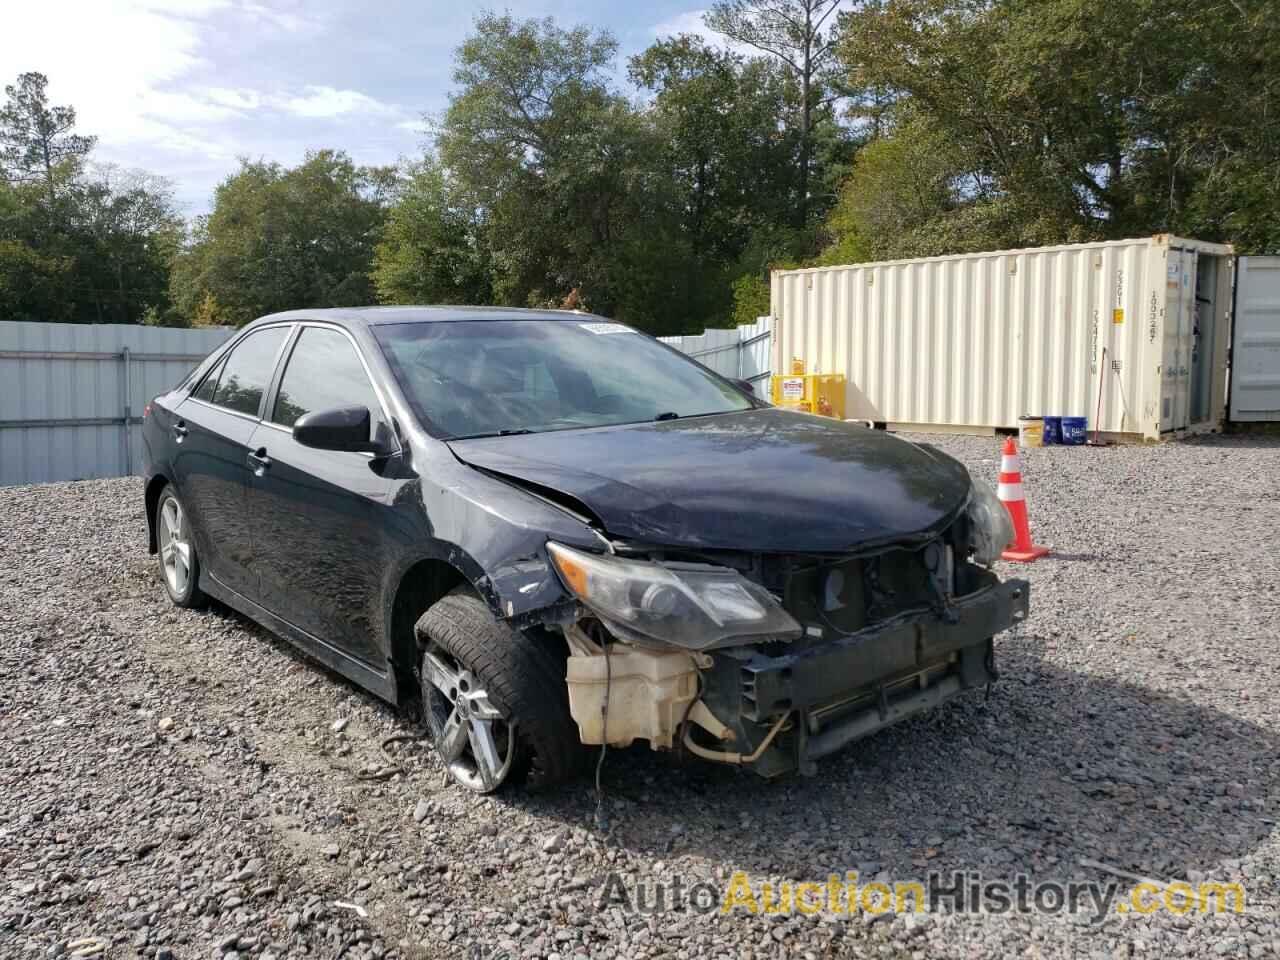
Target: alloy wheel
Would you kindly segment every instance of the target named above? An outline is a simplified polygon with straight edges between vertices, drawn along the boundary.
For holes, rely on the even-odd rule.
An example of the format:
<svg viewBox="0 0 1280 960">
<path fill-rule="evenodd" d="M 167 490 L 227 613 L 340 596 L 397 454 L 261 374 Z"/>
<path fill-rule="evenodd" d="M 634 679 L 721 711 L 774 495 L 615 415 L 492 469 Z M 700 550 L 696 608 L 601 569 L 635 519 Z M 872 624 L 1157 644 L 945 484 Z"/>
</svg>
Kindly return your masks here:
<svg viewBox="0 0 1280 960">
<path fill-rule="evenodd" d="M 422 669 L 422 686 L 426 719 L 438 753 L 455 780 L 467 788 L 479 793 L 489 793 L 500 787 L 510 773 L 517 750 L 515 724 L 506 719 L 493 703 L 477 677 L 459 664 L 436 643 L 423 652 Z"/>
<path fill-rule="evenodd" d="M 160 512 L 159 537 L 160 553 L 165 577 L 171 592 L 178 597 L 185 596 L 191 575 L 191 547 L 183 511 L 177 500 L 171 496 L 164 501 Z"/>
</svg>

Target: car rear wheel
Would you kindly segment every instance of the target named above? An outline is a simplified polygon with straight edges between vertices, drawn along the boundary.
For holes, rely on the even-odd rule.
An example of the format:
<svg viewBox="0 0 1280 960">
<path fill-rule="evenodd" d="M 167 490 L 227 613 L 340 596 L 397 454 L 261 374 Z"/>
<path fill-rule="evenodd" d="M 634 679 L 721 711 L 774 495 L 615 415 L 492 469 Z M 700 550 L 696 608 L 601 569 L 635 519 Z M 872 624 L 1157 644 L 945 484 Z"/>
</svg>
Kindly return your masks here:
<svg viewBox="0 0 1280 960">
<path fill-rule="evenodd" d="M 179 607 L 196 608 L 204 605 L 206 597 L 199 587 L 199 563 L 188 517 L 172 488 L 166 488 L 158 500 L 155 519 L 159 563 L 162 580 L 172 602 Z"/>
<path fill-rule="evenodd" d="M 563 655 L 543 636 L 517 631 L 495 619 L 484 602 L 468 590 L 458 588 L 437 602 L 421 617 L 416 628 L 420 652 L 420 678 L 424 717 L 437 752 L 452 778 L 463 787 L 484 795 L 523 782 L 534 788 L 566 781 L 579 770 L 584 754 L 568 705 Z"/>
</svg>

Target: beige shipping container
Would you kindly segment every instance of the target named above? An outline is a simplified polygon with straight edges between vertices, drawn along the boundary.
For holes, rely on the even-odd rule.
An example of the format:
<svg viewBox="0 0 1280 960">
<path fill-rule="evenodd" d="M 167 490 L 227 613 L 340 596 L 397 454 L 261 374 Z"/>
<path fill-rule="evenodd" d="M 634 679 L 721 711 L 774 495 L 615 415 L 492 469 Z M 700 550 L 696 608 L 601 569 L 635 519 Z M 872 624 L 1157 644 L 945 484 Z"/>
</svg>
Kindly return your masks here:
<svg viewBox="0 0 1280 960">
<path fill-rule="evenodd" d="M 1179 431 L 1218 429 L 1225 411 L 1227 347 L 1231 323 L 1233 255 L 1232 247 L 1162 235 L 1140 239 L 773 272 L 770 307 L 774 320 L 773 370 L 790 369 L 791 358 L 803 358 L 808 373 L 841 373 L 847 378 L 846 417 L 884 423 L 891 429 L 987 433 L 999 428 L 1016 428 L 1020 415 L 1086 416 L 1091 433 L 1095 429 L 1101 387 L 1101 430 L 1106 435 L 1153 439 Z"/>
</svg>

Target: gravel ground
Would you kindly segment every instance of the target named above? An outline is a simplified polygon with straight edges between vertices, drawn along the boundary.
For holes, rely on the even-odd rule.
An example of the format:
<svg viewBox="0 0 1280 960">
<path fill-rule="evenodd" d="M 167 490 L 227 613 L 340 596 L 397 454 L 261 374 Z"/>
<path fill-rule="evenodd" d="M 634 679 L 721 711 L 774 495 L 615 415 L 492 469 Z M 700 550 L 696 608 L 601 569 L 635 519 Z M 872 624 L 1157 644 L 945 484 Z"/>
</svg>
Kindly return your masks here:
<svg viewBox="0 0 1280 960">
<path fill-rule="evenodd" d="M 1002 676 L 988 700 L 975 693 L 861 743 L 821 765 L 817 777 L 770 784 L 722 767 L 677 763 L 643 748 L 609 753 L 604 768 L 609 832 L 593 828 L 594 797 L 586 780 L 559 794 L 479 800 L 443 784 L 441 767 L 418 744 L 396 744 L 407 772 L 383 783 L 355 779 L 352 771 L 381 764 L 381 738 L 413 728 L 387 708 L 226 609 L 185 612 L 169 606 L 144 546 L 141 486 L 135 478 L 0 490 L 0 957 L 80 955 L 186 957 L 698 957 L 1273 956 L 1280 952 L 1274 887 L 1280 864 L 1274 819 L 1280 795 L 1280 609 L 1280 443 L 1273 439 L 1215 438 L 1148 448 L 1030 450 L 1023 462 L 1036 539 L 1054 546 L 1055 556 L 1018 571 L 1033 580 L 1031 622 L 997 642 Z M 1116 880 L 1097 863 L 1141 878 L 1242 880 L 1250 893 L 1244 916 L 975 914 L 942 909 L 921 915 L 786 916 L 596 909 L 611 873 L 625 886 L 706 878 L 724 887 L 736 869 L 758 882 L 820 880 L 855 869 L 863 880 L 921 878 L 930 870 L 980 871 L 985 879 Z M 999 448 L 991 439 L 931 438 L 994 482 Z"/>
</svg>

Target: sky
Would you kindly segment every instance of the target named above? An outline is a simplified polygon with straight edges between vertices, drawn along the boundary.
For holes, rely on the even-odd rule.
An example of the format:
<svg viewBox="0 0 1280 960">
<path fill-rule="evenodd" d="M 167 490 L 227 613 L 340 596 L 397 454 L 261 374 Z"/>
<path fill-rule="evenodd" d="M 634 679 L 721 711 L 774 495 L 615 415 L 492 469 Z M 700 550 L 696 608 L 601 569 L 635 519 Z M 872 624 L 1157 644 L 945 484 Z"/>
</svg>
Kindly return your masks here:
<svg viewBox="0 0 1280 960">
<path fill-rule="evenodd" d="M 558 0 L 513 0 L 491 6 L 433 0 L 369 2 L 342 0 L 18 0 L 6 6 L 0 38 L 0 84 L 11 84 L 20 72 L 39 71 L 49 77 L 49 101 L 77 109 L 77 132 L 99 137 L 92 159 L 147 171 L 170 179 L 184 215 L 208 213 L 216 185 L 236 169 L 239 156 L 296 164 L 309 149 L 344 148 L 358 164 L 382 164 L 422 154 L 425 139 L 423 115 L 439 115 L 449 103 L 453 52 L 469 32 L 477 14 L 489 8 L 518 17 L 553 17 L 562 27 L 584 24 L 609 30 L 619 42 L 619 83 L 623 82 L 626 58 L 660 37 L 682 32 L 704 33 L 698 0 Z"/>
</svg>

